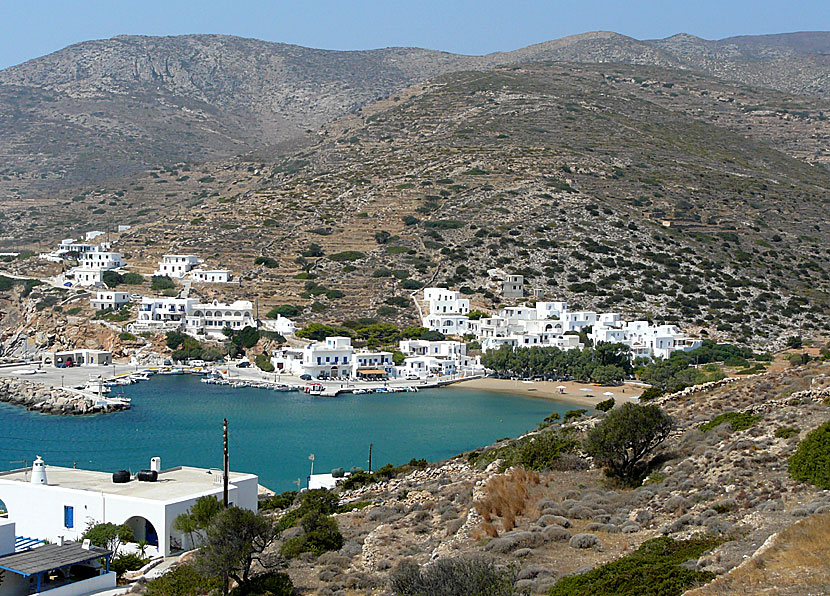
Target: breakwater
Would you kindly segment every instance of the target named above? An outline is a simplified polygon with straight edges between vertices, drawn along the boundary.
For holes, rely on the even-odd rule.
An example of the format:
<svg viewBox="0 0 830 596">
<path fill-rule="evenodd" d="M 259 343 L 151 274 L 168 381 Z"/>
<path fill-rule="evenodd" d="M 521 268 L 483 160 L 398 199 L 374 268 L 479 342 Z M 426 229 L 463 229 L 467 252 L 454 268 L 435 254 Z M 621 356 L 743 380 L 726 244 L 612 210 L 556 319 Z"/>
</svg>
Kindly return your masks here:
<svg viewBox="0 0 830 596">
<path fill-rule="evenodd" d="M 67 388 L 49 386 L 21 379 L 6 377 L 1 377 L 0 382 L 0 401 L 25 408 L 31 411 L 55 415 L 80 416 L 113 412 L 130 408 L 129 402 L 125 400 L 114 400 L 104 399 Z"/>
</svg>

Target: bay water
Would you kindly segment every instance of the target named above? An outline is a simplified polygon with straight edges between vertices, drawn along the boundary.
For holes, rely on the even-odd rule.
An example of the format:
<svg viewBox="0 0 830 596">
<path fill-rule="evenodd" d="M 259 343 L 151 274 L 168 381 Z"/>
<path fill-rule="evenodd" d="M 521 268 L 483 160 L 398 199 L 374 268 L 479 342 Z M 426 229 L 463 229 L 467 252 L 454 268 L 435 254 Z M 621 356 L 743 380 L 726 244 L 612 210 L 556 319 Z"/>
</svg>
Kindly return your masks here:
<svg viewBox="0 0 830 596">
<path fill-rule="evenodd" d="M 279 492 L 305 485 L 311 466 L 310 455 L 314 453 L 314 473 L 330 472 L 334 467 L 367 467 L 369 444 L 373 443 L 373 469 L 387 463 L 398 465 L 417 457 L 435 461 L 530 430 L 552 412 L 563 414 L 574 407 L 570 404 L 520 396 L 451 387 L 409 393 L 342 395 L 332 398 L 254 388 L 239 388 L 201 383 L 199 377 L 189 375 L 159 376 L 123 388 L 125 395 L 132 398 L 132 410 L 89 417 L 64 417 L 32 413 L 15 406 L 0 403 L 0 470 L 28 466 L 38 454 L 50 465 L 110 471 L 148 469 L 150 457 L 161 456 L 163 468 L 185 465 L 209 468 L 222 467 L 222 419 L 227 417 L 229 425 L 231 470 L 258 474 L 261 484 Z"/>
</svg>

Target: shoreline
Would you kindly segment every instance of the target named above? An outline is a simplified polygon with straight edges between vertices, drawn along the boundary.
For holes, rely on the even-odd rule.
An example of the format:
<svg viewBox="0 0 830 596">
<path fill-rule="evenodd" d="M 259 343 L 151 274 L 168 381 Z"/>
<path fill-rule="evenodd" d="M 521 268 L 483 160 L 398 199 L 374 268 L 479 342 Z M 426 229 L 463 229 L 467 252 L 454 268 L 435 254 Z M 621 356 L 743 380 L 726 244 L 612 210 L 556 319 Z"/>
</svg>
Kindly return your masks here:
<svg viewBox="0 0 830 596">
<path fill-rule="evenodd" d="M 560 382 L 550 381 L 521 381 L 484 377 L 452 383 L 454 387 L 465 389 L 472 389 L 503 394 L 512 394 L 526 397 L 556 401 L 594 408 L 596 404 L 612 397 L 603 393 L 613 393 L 613 397 L 617 403 L 638 402 L 638 397 L 646 388 L 628 383 L 618 386 L 600 386 L 569 381 Z M 559 386 L 565 386 L 560 394 Z"/>
</svg>

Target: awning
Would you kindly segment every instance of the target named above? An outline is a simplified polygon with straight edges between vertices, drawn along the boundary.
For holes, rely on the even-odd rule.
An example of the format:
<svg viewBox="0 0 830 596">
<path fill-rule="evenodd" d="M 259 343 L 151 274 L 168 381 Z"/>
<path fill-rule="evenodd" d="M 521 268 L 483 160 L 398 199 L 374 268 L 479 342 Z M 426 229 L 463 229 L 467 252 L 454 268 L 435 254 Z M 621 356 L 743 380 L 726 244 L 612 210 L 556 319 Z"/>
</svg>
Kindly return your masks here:
<svg viewBox="0 0 830 596">
<path fill-rule="evenodd" d="M 358 374 L 371 374 L 375 375 L 380 374 L 387 374 L 387 371 L 383 369 L 371 369 L 365 368 L 367 369 L 358 369 Z"/>
<path fill-rule="evenodd" d="M 26 577 L 73 565 L 85 563 L 104 557 L 109 557 L 113 551 L 93 546 L 88 549 L 83 549 L 81 544 L 76 542 L 67 542 L 62 545 L 50 544 L 25 551 L 0 557 L 0 568 Z"/>
</svg>

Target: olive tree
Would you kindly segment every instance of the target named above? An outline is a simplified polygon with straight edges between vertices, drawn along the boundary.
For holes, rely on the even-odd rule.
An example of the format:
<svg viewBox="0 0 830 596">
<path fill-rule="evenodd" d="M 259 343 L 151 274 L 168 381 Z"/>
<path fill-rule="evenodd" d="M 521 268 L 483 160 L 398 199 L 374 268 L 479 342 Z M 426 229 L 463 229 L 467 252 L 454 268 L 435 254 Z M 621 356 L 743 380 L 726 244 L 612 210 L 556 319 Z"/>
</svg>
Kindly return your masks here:
<svg viewBox="0 0 830 596">
<path fill-rule="evenodd" d="M 274 543 L 280 533 L 270 518 L 246 509 L 231 506 L 218 512 L 207 531 L 203 544 L 200 548 L 196 560 L 197 569 L 208 577 L 225 576 L 232 578 L 242 587 L 249 581 L 252 567 L 255 562 L 266 570 L 275 569 L 282 562 L 264 551 Z"/>
<path fill-rule="evenodd" d="M 629 483 L 635 481 L 643 470 L 644 459 L 656 449 L 669 435 L 674 427 L 674 420 L 656 405 L 642 405 L 628 403 L 609 412 L 597 426 L 588 433 L 583 445 L 585 451 L 599 463 L 604 466 L 609 474 Z"/>
</svg>

